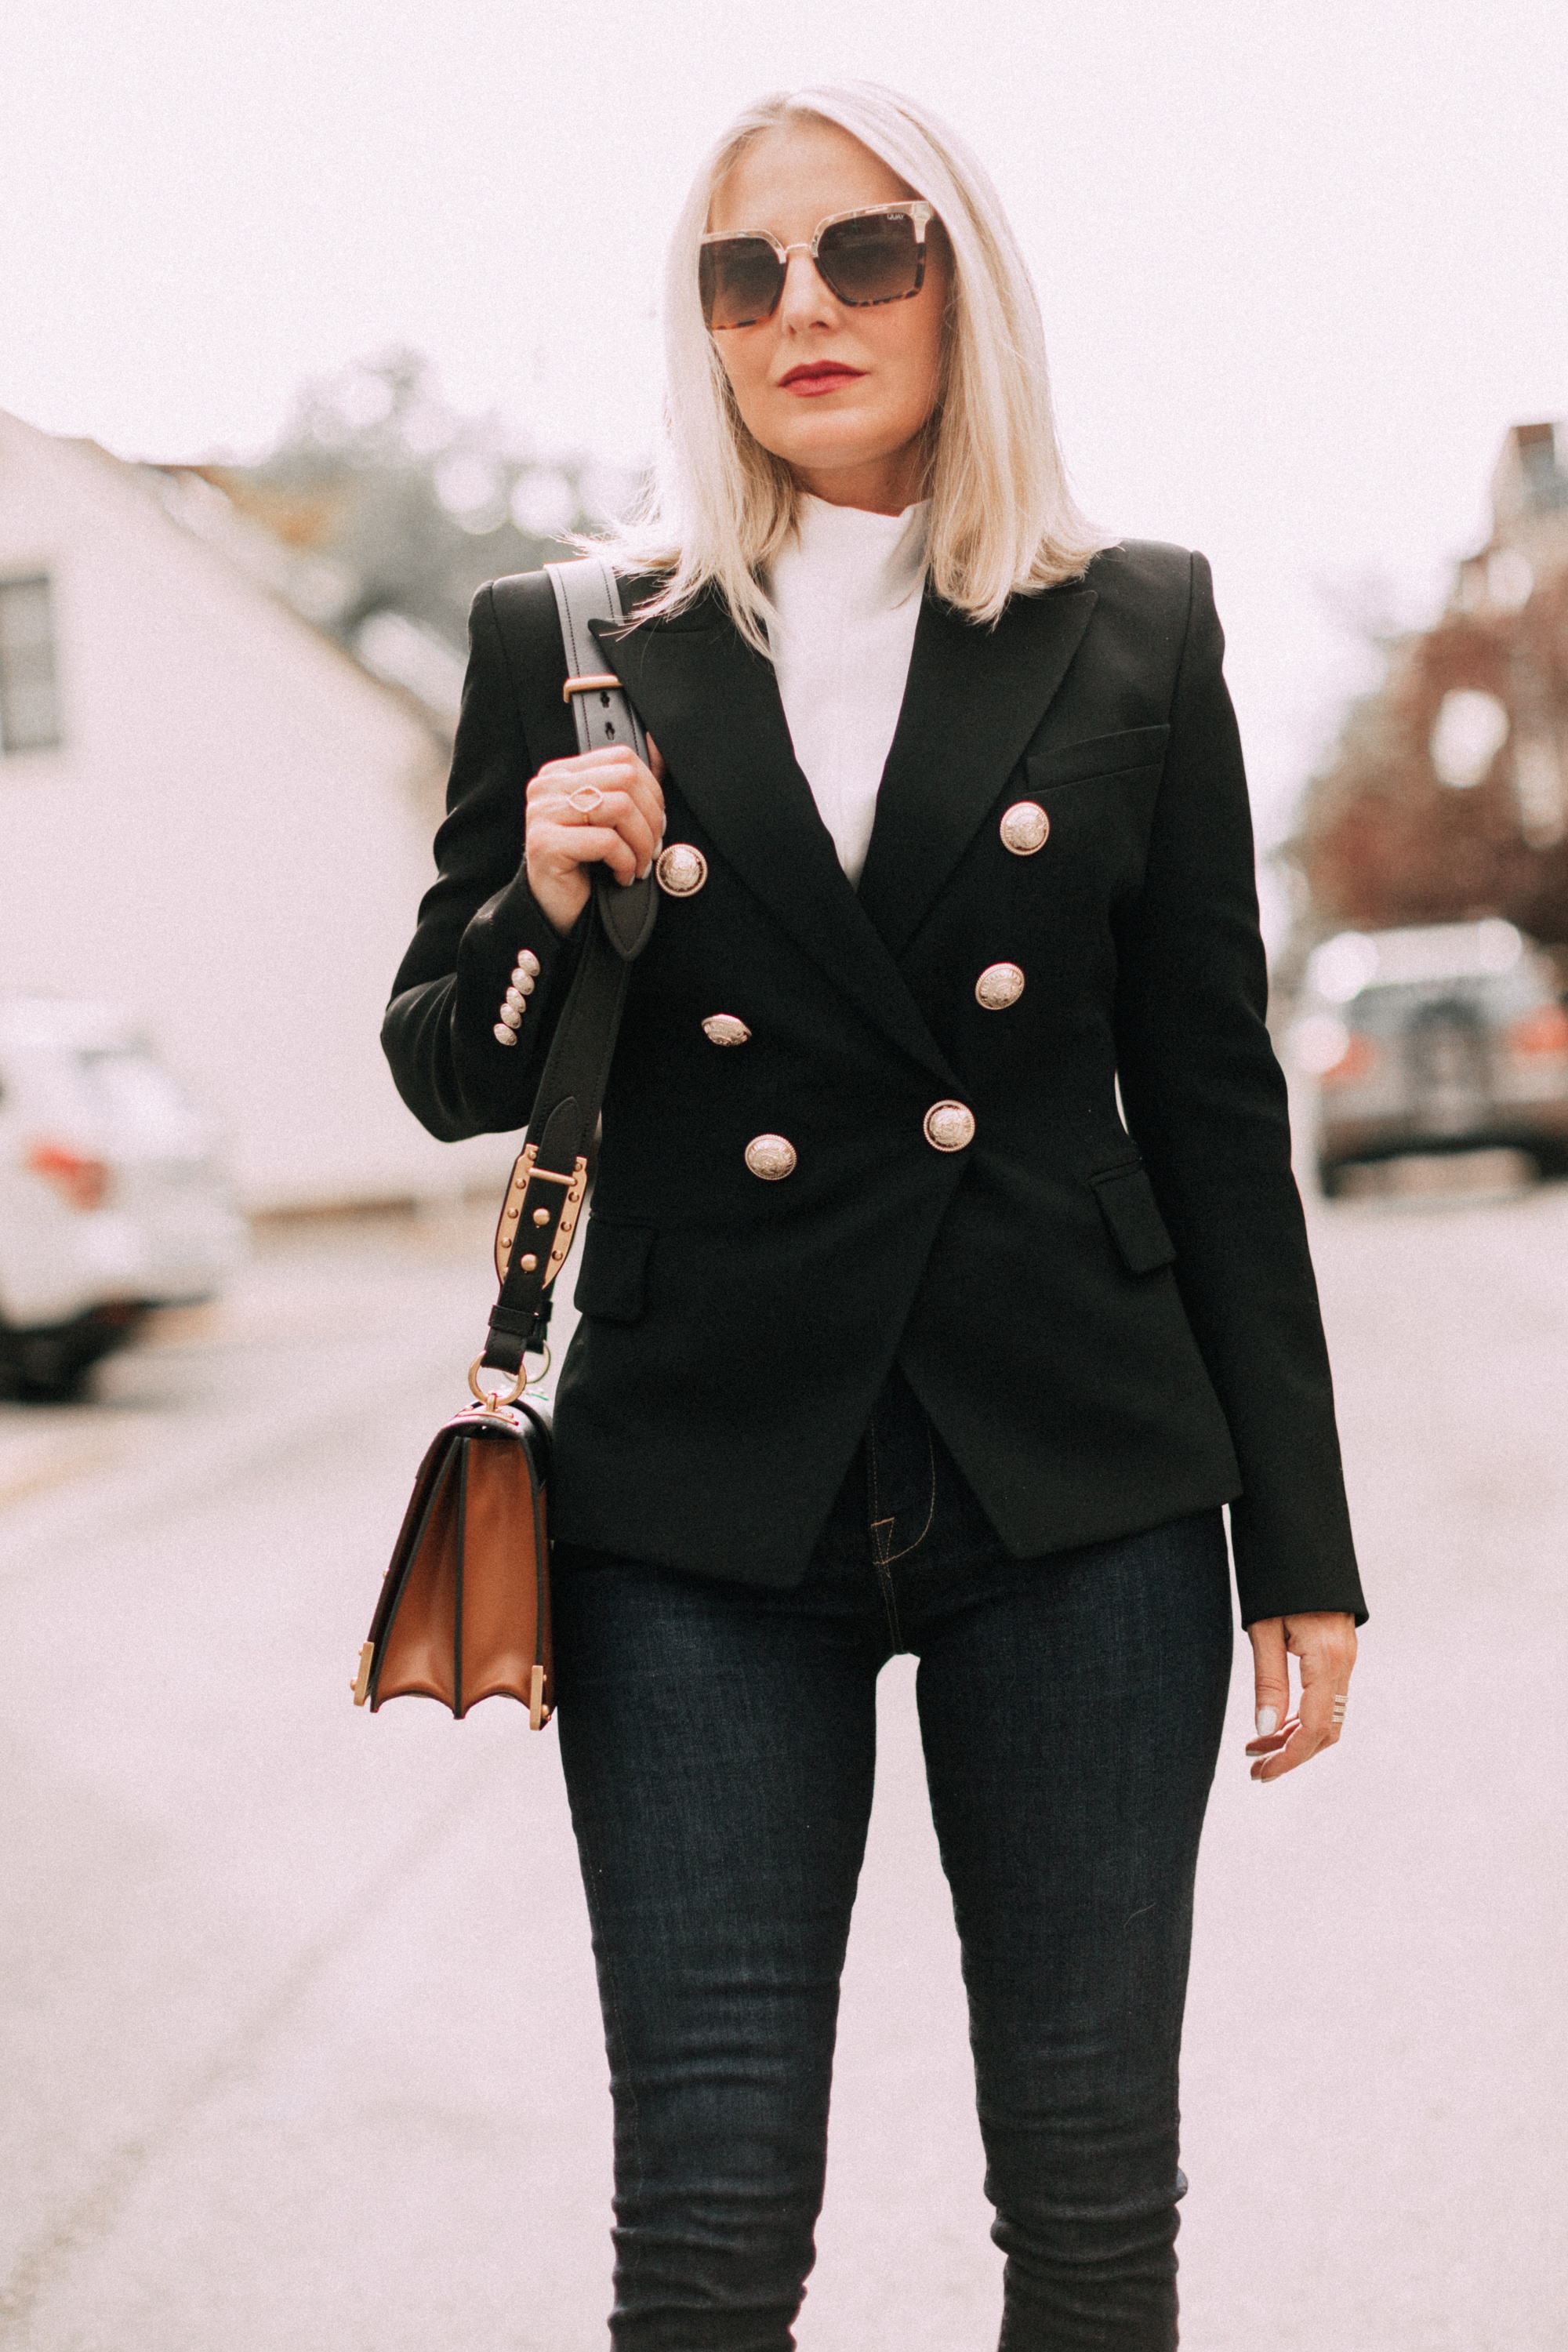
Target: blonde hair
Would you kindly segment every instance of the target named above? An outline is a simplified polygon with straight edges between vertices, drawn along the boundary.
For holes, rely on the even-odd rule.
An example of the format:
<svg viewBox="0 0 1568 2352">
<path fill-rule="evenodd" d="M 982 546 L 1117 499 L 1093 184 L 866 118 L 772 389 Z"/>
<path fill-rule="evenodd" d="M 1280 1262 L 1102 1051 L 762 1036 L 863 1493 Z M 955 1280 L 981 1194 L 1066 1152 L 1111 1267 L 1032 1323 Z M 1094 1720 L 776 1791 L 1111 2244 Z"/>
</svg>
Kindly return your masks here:
<svg viewBox="0 0 1568 2352">
<path fill-rule="evenodd" d="M 818 118 L 847 131 L 936 208 L 952 257 L 946 378 L 936 425 L 930 484 L 929 580 L 937 595 L 977 624 L 994 623 L 1013 593 L 1037 592 L 1080 574 L 1094 553 L 1115 541 L 1086 521 L 1069 490 L 1057 436 L 1042 324 L 1027 268 L 989 175 L 960 140 L 921 103 L 870 82 L 839 82 L 764 98 L 746 109 L 725 131 L 699 172 L 674 230 L 667 268 L 664 322 L 668 400 L 661 455 L 641 511 L 611 537 L 605 550 L 620 567 L 666 572 L 662 589 L 638 609 L 644 614 L 673 614 L 714 587 L 746 639 L 764 653 L 771 607 L 761 577 L 795 527 L 801 493 L 790 467 L 758 444 L 742 421 L 700 306 L 697 258 L 714 190 L 753 138 L 795 118 Z"/>
</svg>

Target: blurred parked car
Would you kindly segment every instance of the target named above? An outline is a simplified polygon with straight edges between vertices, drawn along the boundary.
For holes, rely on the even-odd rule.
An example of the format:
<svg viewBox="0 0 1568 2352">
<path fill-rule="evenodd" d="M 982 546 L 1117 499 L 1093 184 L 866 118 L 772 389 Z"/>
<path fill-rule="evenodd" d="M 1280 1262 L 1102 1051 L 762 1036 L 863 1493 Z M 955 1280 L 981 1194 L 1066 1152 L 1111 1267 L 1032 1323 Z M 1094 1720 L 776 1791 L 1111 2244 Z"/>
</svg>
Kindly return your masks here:
<svg viewBox="0 0 1568 2352">
<path fill-rule="evenodd" d="M 1510 923 L 1494 919 L 1458 924 L 1341 934 L 1316 950 L 1307 968 L 1307 1008 L 1289 1034 L 1292 1059 L 1317 1078 L 1320 1094 L 1319 1161 L 1323 1190 L 1332 1196 L 1348 1167 L 1405 1155 L 1506 1147 L 1528 1155 L 1543 1174 L 1568 1171 L 1568 1020 L 1551 961 Z"/>
<path fill-rule="evenodd" d="M 105 1008 L 68 1001 L 26 999 L 0 1002 L 0 1393 L 32 1401 L 62 1400 L 79 1392 L 91 1364 L 129 1339 L 153 1306 L 196 1303 L 210 1297 L 244 1252 L 245 1228 L 217 1163 L 211 1123 L 189 1104 L 145 1042 Z"/>
</svg>

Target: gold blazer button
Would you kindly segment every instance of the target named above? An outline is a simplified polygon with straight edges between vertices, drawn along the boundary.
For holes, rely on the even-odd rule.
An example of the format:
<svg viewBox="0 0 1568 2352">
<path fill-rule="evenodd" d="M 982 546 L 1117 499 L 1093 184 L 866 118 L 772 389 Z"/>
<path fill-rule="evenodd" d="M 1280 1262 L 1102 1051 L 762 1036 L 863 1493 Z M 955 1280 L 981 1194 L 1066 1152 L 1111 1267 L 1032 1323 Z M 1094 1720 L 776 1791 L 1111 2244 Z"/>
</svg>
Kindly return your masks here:
<svg viewBox="0 0 1568 2352">
<path fill-rule="evenodd" d="M 967 1106 L 953 1100 L 942 1100 L 932 1105 L 924 1117 L 923 1130 L 927 1140 L 937 1150 L 950 1153 L 963 1150 L 973 1140 L 976 1121 Z"/>
<path fill-rule="evenodd" d="M 724 1047 L 741 1045 L 750 1041 L 752 1033 L 746 1024 L 736 1016 L 726 1013 L 717 1013 L 703 1019 L 701 1025 L 705 1036 L 715 1045 Z"/>
<path fill-rule="evenodd" d="M 774 1134 L 762 1134 L 752 1139 L 746 1147 L 744 1156 L 747 1167 L 753 1175 L 763 1181 L 775 1181 L 787 1178 L 796 1168 L 797 1155 L 794 1146 L 784 1137 Z"/>
<path fill-rule="evenodd" d="M 679 843 L 670 845 L 659 855 L 655 870 L 658 884 L 666 894 L 678 898 L 687 898 L 700 890 L 708 877 L 708 862 L 704 855 L 692 845 Z"/>
<path fill-rule="evenodd" d="M 994 1011 L 1006 1009 L 1017 1002 L 1025 988 L 1025 975 L 1021 968 L 1011 962 L 997 962 L 983 971 L 975 983 L 975 997 L 984 1009 Z"/>
<path fill-rule="evenodd" d="M 1004 846 L 1012 854 L 1022 856 L 1035 854 L 1046 844 L 1050 829 L 1048 815 L 1043 807 L 1033 802 L 1022 802 L 1010 806 L 1001 820 L 1000 834 Z"/>
</svg>

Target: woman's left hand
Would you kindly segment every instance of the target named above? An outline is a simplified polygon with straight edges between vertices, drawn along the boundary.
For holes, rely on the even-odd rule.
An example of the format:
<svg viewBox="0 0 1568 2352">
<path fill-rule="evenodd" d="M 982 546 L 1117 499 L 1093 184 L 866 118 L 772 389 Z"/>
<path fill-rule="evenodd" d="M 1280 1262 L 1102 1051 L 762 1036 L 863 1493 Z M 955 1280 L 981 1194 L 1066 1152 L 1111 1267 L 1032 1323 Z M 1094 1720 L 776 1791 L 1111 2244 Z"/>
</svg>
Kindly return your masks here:
<svg viewBox="0 0 1568 2352">
<path fill-rule="evenodd" d="M 1357 1647 L 1354 1620 L 1348 1612 L 1310 1612 L 1258 1621 L 1247 1629 L 1254 1654 L 1258 1737 L 1248 1744 L 1247 1754 L 1255 1759 L 1250 1776 L 1254 1781 L 1274 1780 L 1339 1741 Z M 1289 1717 L 1289 1657 L 1293 1654 L 1300 1663 L 1300 1698 L 1297 1715 Z"/>
</svg>

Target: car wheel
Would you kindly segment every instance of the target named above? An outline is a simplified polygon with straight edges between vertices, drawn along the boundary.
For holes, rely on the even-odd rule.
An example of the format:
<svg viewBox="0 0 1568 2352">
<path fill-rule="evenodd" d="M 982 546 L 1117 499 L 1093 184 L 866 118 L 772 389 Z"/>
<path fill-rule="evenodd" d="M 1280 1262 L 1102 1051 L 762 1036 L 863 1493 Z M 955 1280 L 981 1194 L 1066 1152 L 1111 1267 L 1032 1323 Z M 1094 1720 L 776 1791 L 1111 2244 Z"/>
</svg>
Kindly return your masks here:
<svg viewBox="0 0 1568 2352">
<path fill-rule="evenodd" d="M 144 1310 L 93 1310 L 64 1325 L 29 1329 L 0 1327 L 0 1396 L 26 1404 L 59 1404 L 79 1402 L 88 1392 L 94 1366 L 100 1360 L 126 1344 L 145 1319 Z"/>
<path fill-rule="evenodd" d="M 57 1332 L 38 1331 L 11 1335 L 5 1351 L 5 1386 L 14 1401 L 26 1404 L 57 1404 L 78 1401 L 85 1391 L 95 1355 L 83 1348 L 81 1337 L 74 1327 Z"/>
<path fill-rule="evenodd" d="M 90 1381 L 91 1365 L 79 1365 L 58 1373 L 40 1377 L 21 1373 L 16 1374 L 14 1390 L 15 1400 L 22 1404 L 56 1405 L 80 1402 L 87 1392 Z"/>
</svg>

